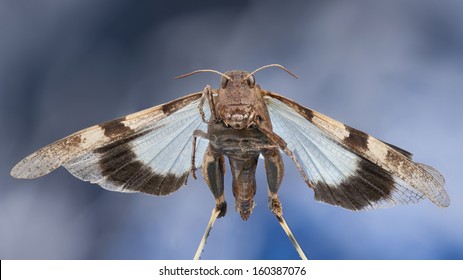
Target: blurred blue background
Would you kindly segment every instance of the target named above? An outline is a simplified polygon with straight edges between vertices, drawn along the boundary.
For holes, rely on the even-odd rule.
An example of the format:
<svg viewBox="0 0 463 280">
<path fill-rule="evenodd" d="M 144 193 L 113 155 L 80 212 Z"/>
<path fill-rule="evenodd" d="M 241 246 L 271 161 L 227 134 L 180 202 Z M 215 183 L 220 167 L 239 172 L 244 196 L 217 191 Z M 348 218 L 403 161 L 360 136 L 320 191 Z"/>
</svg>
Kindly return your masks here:
<svg viewBox="0 0 463 280">
<path fill-rule="evenodd" d="M 256 80 L 263 88 L 282 94 L 300 103 L 412 152 L 415 160 L 435 167 L 445 175 L 447 189 L 452 201 L 448 209 L 440 209 L 427 200 L 419 204 L 357 213 L 313 201 L 313 192 L 304 183 L 292 162 L 286 159 L 286 174 L 280 192 L 286 218 L 300 244 L 311 259 L 463 259 L 463 189 L 459 177 L 462 173 L 463 113 L 463 1 L 450 0 L 334 1 L 212 1 L 48 0 L 0 0 L 0 211 L 0 259 L 192 259 L 214 205 L 213 198 L 201 177 L 171 196 L 159 198 L 140 194 L 124 194 L 106 191 L 97 186 L 77 180 L 63 169 L 36 180 L 16 180 L 8 174 L 17 161 L 41 147 L 80 129 L 162 103 L 202 89 L 207 83 L 217 88 L 219 77 L 210 73 L 173 81 L 175 76 L 197 69 L 211 68 L 223 71 L 236 69 L 251 70 L 269 63 L 281 63 L 300 76 L 298 81 L 280 71 L 269 69 L 256 74 Z M 267 187 L 262 161 L 257 172 L 258 187 L 255 210 L 246 223 L 235 213 L 229 173 L 226 178 L 227 196 L 230 208 L 226 217 L 217 221 L 203 253 L 203 259 L 298 259 L 297 253 L 267 206 Z"/>
</svg>

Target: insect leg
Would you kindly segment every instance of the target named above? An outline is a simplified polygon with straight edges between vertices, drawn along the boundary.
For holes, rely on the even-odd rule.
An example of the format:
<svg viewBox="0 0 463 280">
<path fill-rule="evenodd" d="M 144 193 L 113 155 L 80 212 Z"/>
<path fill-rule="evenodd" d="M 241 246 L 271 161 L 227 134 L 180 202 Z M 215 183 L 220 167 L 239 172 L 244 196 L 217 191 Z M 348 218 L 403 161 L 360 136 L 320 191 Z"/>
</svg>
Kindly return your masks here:
<svg viewBox="0 0 463 280">
<path fill-rule="evenodd" d="M 282 213 L 282 206 L 277 193 L 283 177 L 284 171 L 284 167 L 281 155 L 278 149 L 273 149 L 265 151 L 264 156 L 265 162 L 265 166 L 269 188 L 268 203 L 270 209 L 275 216 L 278 220 L 281 226 L 293 244 L 301 259 L 306 260 L 307 258 L 296 240 L 285 220 Z"/>
<path fill-rule="evenodd" d="M 219 210 L 215 207 L 212 212 L 209 222 L 207 226 L 204 234 L 199 245 L 194 257 L 194 260 L 199 260 L 201 256 L 201 254 L 204 248 L 207 238 L 209 235 L 213 225 L 215 221 L 220 213 L 220 210 Z"/>
<path fill-rule="evenodd" d="M 224 162 L 224 157 L 219 153 L 210 145 L 209 145 L 204 156 L 202 167 L 202 172 L 204 178 L 215 198 L 216 205 L 213 210 L 210 219 L 195 255 L 194 258 L 196 260 L 200 258 L 202 252 L 213 225 L 216 219 L 222 217 L 226 214 L 227 205 L 224 196 L 224 171 L 225 167 Z"/>
<path fill-rule="evenodd" d="M 203 91 L 203 93 L 201 97 L 200 102 L 198 106 L 200 114 L 202 119 L 204 123 L 209 123 L 211 119 L 216 120 L 217 118 L 215 106 L 212 95 L 213 93 L 212 89 L 210 85 L 207 85 Z M 204 111 L 203 107 L 206 100 L 207 98 L 209 105 L 209 106 L 211 113 L 211 118 L 210 120 L 206 120 Z"/>
<path fill-rule="evenodd" d="M 194 130 L 193 134 L 192 143 L 191 165 L 190 171 L 192 175 L 192 176 L 195 180 L 197 179 L 196 174 L 196 165 L 195 161 L 196 149 L 197 136 L 198 137 L 206 139 L 209 139 L 209 135 L 206 133 L 200 130 Z"/>
<path fill-rule="evenodd" d="M 307 258 L 300 246 L 296 240 L 290 229 L 282 215 L 278 215 L 274 213 L 280 224 L 283 229 L 293 244 L 301 259 L 303 260 L 307 260 Z M 280 211 L 281 209 L 281 203 L 280 205 Z"/>
<path fill-rule="evenodd" d="M 274 193 L 276 196 L 278 191 L 284 175 L 284 166 L 282 158 L 278 148 L 274 148 L 272 149 L 265 150 L 263 154 L 264 158 L 265 167 L 269 190 L 268 188 L 269 194 L 269 208 L 273 211 L 272 209 L 271 198 Z"/>
<path fill-rule="evenodd" d="M 209 145 L 206 150 L 203 160 L 202 167 L 202 174 L 214 197 L 216 203 L 216 207 L 220 212 L 219 218 L 224 216 L 226 213 L 226 204 L 224 196 L 224 178 L 225 168 L 224 159 L 223 155 L 218 152 L 210 145 Z"/>
</svg>

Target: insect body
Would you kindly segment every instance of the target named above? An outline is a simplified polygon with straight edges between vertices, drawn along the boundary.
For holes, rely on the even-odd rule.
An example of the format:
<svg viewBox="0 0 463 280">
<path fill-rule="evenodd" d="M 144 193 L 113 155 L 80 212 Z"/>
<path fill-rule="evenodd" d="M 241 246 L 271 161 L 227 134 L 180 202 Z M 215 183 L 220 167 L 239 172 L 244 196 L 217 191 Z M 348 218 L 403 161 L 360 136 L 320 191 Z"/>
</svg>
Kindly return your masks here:
<svg viewBox="0 0 463 280">
<path fill-rule="evenodd" d="M 256 192 L 255 170 L 260 155 L 264 156 L 266 169 L 270 170 L 267 174 L 269 185 L 269 193 L 277 200 L 277 192 L 283 176 L 283 165 L 278 145 L 271 140 L 268 134 L 272 132 L 271 121 L 260 88 L 254 84 L 254 77 L 243 71 L 233 71 L 225 73 L 214 102 L 213 95 L 207 93 L 210 89 L 206 89 L 206 94 L 210 99 L 211 108 L 216 110 L 211 114 L 212 118 L 208 122 L 207 133 L 196 131 L 196 135 L 206 138 L 210 141 L 203 160 L 202 169 L 203 175 L 216 199 L 217 208 L 222 208 L 220 216 L 225 215 L 225 200 L 223 195 L 224 183 L 223 179 L 224 173 L 224 155 L 229 158 L 233 178 L 232 187 L 236 202 L 236 207 L 243 220 L 247 220 L 254 206 L 254 196 Z"/>
<path fill-rule="evenodd" d="M 229 161 L 233 179 L 232 186 L 236 207 L 243 220 L 247 220 L 252 212 L 256 190 L 255 172 L 259 156 L 263 156 L 268 182 L 268 200 L 270 208 L 291 240 L 302 259 L 306 257 L 284 220 L 278 190 L 283 179 L 284 169 L 282 158 L 283 153 L 292 159 L 307 185 L 314 190 L 316 200 L 352 210 L 360 210 L 414 203 L 426 197 L 439 207 L 448 207 L 450 200 L 444 189 L 444 178 L 435 168 L 413 161 L 410 153 L 312 110 L 284 97 L 260 88 L 255 82 L 253 74 L 259 70 L 274 66 L 293 74 L 280 65 L 272 64 L 260 68 L 250 73 L 245 71 L 231 71 L 223 74 L 214 70 L 199 70 L 179 77 L 184 77 L 200 72 L 214 72 L 222 75 L 220 88 L 214 90 L 208 85 L 204 90 L 155 107 L 79 131 L 41 149 L 22 160 L 12 169 L 11 174 L 18 178 L 34 178 L 45 175 L 62 165 L 79 179 L 96 183 L 109 190 L 125 192 L 141 192 L 156 195 L 166 195 L 175 191 L 185 184 L 190 173 L 196 178 L 195 171 L 201 167 L 203 176 L 215 199 L 215 205 L 210 220 L 195 256 L 199 258 L 206 240 L 216 219 L 225 215 L 227 207 L 224 195 L 225 156 Z"/>
</svg>

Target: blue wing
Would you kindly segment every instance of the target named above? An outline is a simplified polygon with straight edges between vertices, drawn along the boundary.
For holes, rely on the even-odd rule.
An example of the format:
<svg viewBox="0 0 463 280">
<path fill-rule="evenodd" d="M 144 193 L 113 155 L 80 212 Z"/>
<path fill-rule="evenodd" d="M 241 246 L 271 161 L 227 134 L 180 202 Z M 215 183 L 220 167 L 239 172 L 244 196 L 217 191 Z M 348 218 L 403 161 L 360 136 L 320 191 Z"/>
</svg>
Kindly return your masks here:
<svg viewBox="0 0 463 280">
<path fill-rule="evenodd" d="M 426 197 L 441 208 L 449 205 L 449 198 L 443 187 L 444 179 L 438 171 L 431 167 L 412 161 L 411 154 L 334 120 L 310 109 L 301 106 L 295 102 L 278 95 L 266 92 L 265 98 L 272 123 L 274 132 L 284 139 L 289 147 L 293 152 L 313 186 L 316 200 L 354 210 L 372 209 L 380 207 L 386 207 L 401 204 L 415 203 Z"/>
<path fill-rule="evenodd" d="M 47 146 L 27 157 L 11 170 L 13 176 L 23 178 L 34 178 L 47 174 L 62 165 L 71 173 L 79 179 L 100 185 L 108 190 L 126 192 L 141 192 L 157 195 L 166 195 L 176 190 L 186 183 L 191 168 L 192 142 L 193 131 L 197 129 L 206 130 L 208 126 L 202 120 L 198 109 L 201 93 L 197 93 L 102 124 L 85 129 Z M 207 140 L 198 138 L 196 149 L 196 169 L 200 166 L 207 144 Z M 207 118 L 210 113 L 206 103 L 204 107 Z"/>
</svg>

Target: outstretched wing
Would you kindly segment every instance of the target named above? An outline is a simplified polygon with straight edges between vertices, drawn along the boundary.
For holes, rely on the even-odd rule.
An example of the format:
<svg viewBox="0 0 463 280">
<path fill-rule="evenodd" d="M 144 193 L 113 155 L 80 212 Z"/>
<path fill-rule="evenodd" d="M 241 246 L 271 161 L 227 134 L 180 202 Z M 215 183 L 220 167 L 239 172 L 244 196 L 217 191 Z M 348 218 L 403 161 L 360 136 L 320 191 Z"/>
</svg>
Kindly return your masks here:
<svg viewBox="0 0 463 280">
<path fill-rule="evenodd" d="M 444 189 L 444 178 L 438 171 L 429 166 L 412 161 L 411 154 L 399 148 L 379 140 L 365 133 L 348 126 L 310 109 L 303 107 L 295 102 L 279 95 L 264 91 L 266 101 L 274 132 L 284 139 L 297 158 L 313 185 L 316 200 L 353 210 L 370 209 L 417 202 L 426 197 L 439 207 L 447 207 L 450 202 L 448 195 Z"/>
<path fill-rule="evenodd" d="M 11 175 L 18 178 L 35 178 L 47 174 L 62 165 L 79 179 L 100 185 L 108 190 L 126 192 L 142 192 L 155 195 L 166 195 L 176 190 L 185 184 L 191 167 L 192 139 L 193 131 L 197 129 L 206 130 L 207 126 L 202 120 L 198 110 L 201 93 L 195 93 L 164 104 L 141 111 L 127 116 L 82 130 L 49 145 L 35 152 L 18 163 L 11 171 Z M 196 153 L 196 168 L 200 166 L 207 144 L 207 140 L 198 139 Z M 205 110 L 206 114 L 210 114 L 206 103 Z"/>
</svg>

